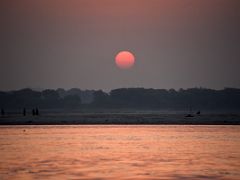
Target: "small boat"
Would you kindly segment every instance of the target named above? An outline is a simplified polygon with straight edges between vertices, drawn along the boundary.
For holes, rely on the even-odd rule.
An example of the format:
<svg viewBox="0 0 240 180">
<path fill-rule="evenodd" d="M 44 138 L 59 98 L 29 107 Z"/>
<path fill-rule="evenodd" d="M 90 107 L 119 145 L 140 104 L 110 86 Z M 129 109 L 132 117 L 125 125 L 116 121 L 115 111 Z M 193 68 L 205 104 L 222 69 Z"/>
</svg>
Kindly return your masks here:
<svg viewBox="0 0 240 180">
<path fill-rule="evenodd" d="M 194 117 L 194 115 L 190 114 L 188 114 L 184 117 Z"/>
<path fill-rule="evenodd" d="M 192 107 L 190 105 L 189 112 L 185 117 L 191 118 L 189 117 L 194 117 L 194 115 L 192 113 Z"/>
</svg>

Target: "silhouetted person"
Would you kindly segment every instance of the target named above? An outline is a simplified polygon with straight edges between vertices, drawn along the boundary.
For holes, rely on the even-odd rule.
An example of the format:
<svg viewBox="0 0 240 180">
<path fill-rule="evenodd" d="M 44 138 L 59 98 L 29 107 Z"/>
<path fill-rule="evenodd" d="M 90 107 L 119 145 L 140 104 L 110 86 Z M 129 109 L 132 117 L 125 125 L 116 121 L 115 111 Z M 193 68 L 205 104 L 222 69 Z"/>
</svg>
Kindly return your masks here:
<svg viewBox="0 0 240 180">
<path fill-rule="evenodd" d="M 1 116 L 4 116 L 5 114 L 5 112 L 3 108 L 1 108 Z"/>
<path fill-rule="evenodd" d="M 202 113 L 199 111 L 195 114 L 200 115 Z"/>
<path fill-rule="evenodd" d="M 23 112 L 23 116 L 26 116 L 26 109 L 24 107 Z"/>
<path fill-rule="evenodd" d="M 37 117 L 39 115 L 39 111 L 37 107 L 35 111 Z"/>
<path fill-rule="evenodd" d="M 32 109 L 32 115 L 35 116 L 36 114 L 35 109 Z"/>
</svg>

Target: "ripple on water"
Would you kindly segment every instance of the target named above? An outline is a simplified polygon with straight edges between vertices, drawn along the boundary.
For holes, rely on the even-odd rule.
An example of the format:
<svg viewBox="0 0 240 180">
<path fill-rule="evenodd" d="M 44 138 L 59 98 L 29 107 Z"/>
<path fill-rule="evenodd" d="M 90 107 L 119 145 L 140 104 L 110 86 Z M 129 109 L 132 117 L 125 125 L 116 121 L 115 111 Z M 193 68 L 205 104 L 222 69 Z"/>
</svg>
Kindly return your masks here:
<svg viewBox="0 0 240 180">
<path fill-rule="evenodd" d="M 239 166 L 240 168 L 240 126 L 136 126 L 73 126 L 39 126 L 22 127 L 28 133 L 24 133 L 17 128 L 1 128 L 0 137 L 0 177 L 3 179 L 180 179 L 240 179 Z"/>
</svg>

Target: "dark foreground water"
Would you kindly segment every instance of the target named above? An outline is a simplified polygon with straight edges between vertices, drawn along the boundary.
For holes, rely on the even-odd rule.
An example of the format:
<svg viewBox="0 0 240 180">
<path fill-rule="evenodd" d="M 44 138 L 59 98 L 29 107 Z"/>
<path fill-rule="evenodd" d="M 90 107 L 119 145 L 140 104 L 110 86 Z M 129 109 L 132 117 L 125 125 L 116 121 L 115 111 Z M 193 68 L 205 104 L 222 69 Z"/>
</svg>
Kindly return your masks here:
<svg viewBox="0 0 240 180">
<path fill-rule="evenodd" d="M 100 125 L 90 126 L 86 125 L 58 126 L 0 126 L 0 179 L 89 179 L 224 179 L 228 180 L 233 179 L 240 180 L 240 126 L 190 126 L 158 125 L 152 126 Z"/>
</svg>

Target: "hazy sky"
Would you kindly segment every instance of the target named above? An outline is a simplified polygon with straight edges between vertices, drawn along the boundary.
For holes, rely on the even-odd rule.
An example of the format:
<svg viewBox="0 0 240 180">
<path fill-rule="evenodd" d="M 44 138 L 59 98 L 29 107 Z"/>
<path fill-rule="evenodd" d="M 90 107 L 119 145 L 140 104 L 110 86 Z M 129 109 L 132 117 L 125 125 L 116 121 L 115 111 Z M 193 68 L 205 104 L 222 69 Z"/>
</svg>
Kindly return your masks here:
<svg viewBox="0 0 240 180">
<path fill-rule="evenodd" d="M 1 39 L 0 90 L 18 89 L 27 87 L 38 88 L 67 88 L 77 87 L 83 89 L 102 89 L 107 90 L 122 87 L 171 88 L 205 87 L 212 88 L 236 87 L 240 88 L 240 0 L 224 0 L 0 0 L 1 22 L 0 35 Z M 114 60 L 115 55 L 122 50 L 128 50 L 134 53 L 136 57 L 136 64 L 132 69 L 122 70 L 116 67 Z"/>
</svg>

